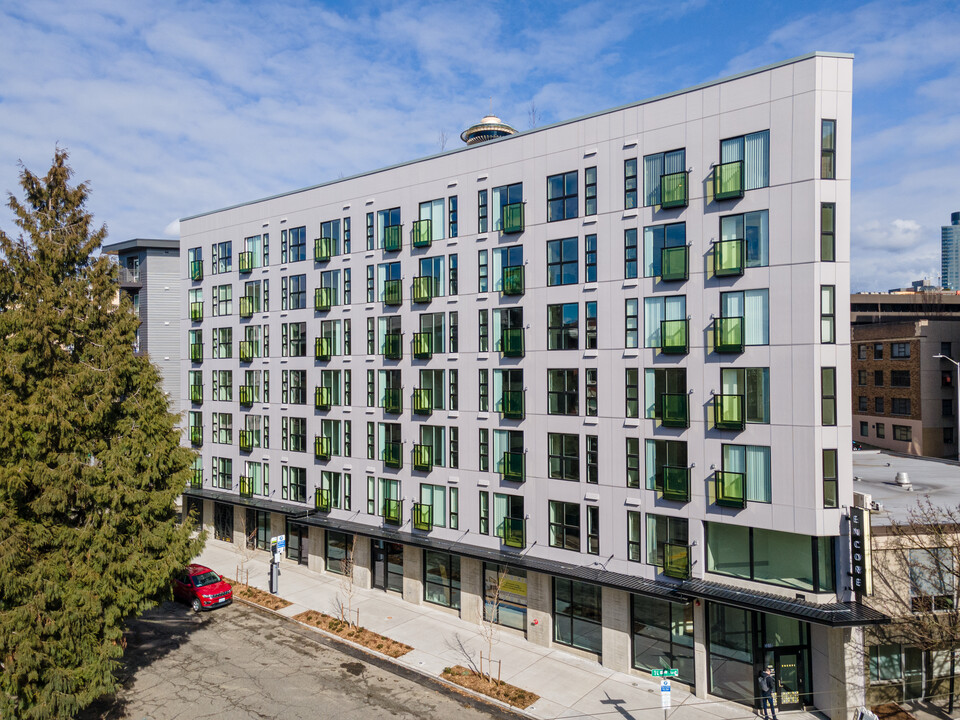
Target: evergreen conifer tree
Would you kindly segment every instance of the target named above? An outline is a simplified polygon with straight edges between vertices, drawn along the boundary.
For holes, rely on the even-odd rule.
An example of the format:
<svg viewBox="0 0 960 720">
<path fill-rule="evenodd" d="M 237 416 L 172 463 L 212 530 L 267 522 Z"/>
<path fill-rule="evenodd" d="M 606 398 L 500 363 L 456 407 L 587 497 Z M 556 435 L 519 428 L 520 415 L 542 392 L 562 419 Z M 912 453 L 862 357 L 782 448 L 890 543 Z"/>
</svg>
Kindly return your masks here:
<svg viewBox="0 0 960 720">
<path fill-rule="evenodd" d="M 108 257 L 95 255 L 106 235 L 106 227 L 95 228 L 85 206 L 89 190 L 84 182 L 71 188 L 67 153 L 58 147 L 48 174 L 40 178 L 21 166 L 22 202 L 10 194 L 8 203 L 20 232 L 16 241 L 0 230 L 0 718 L 70 718 L 98 697 L 116 691 L 114 672 L 122 655 L 124 621 L 168 596 L 171 575 L 199 551 L 203 540 L 191 539 L 189 524 L 179 525 L 174 503 L 188 479 L 192 452 L 182 447 L 156 368 L 133 351 L 138 321 L 127 298 L 117 302 L 117 268 Z"/>
</svg>

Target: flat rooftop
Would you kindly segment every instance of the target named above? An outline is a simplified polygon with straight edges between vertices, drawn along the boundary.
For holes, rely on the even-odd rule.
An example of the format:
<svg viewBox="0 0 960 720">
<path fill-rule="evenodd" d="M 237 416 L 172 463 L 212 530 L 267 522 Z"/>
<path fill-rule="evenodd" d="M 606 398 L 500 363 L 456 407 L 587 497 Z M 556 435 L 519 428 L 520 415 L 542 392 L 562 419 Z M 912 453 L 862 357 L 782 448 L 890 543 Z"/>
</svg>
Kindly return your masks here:
<svg viewBox="0 0 960 720">
<path fill-rule="evenodd" d="M 909 509 L 915 506 L 921 497 L 926 496 L 937 506 L 960 506 L 960 464 L 956 461 L 901 455 L 879 450 L 866 449 L 853 452 L 854 491 L 870 495 L 872 500 L 882 506 L 882 511 L 872 513 L 872 524 L 877 525 L 890 524 L 890 519 L 905 520 Z M 897 472 L 906 472 L 912 485 L 912 492 L 896 484 Z"/>
</svg>

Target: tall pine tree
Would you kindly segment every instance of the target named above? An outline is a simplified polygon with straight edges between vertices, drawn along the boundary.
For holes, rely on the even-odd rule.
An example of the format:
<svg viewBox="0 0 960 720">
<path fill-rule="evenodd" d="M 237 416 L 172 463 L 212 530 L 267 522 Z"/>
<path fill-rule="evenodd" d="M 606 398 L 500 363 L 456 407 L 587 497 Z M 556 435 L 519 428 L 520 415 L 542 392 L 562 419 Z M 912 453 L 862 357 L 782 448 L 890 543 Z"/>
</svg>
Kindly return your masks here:
<svg viewBox="0 0 960 720">
<path fill-rule="evenodd" d="M 84 182 L 71 188 L 67 153 L 58 148 L 45 178 L 21 168 L 22 202 L 11 195 L 8 202 L 21 233 L 15 241 L 0 230 L 0 718 L 68 718 L 100 696 L 114 691 L 125 621 L 168 595 L 171 574 L 199 551 L 202 541 L 191 539 L 189 526 L 178 525 L 174 502 L 188 479 L 192 452 L 183 448 L 155 367 L 132 352 L 138 321 L 128 300 L 117 301 L 117 269 L 106 256 L 94 256 L 106 235 L 106 227 L 94 228 L 85 206 L 89 190 Z"/>
</svg>

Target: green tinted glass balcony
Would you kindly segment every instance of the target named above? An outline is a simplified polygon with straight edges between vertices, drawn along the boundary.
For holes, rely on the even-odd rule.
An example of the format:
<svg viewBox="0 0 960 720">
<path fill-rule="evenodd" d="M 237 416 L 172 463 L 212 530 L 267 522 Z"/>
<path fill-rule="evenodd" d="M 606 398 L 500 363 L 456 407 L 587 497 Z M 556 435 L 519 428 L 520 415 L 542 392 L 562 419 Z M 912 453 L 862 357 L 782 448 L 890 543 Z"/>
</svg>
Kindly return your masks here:
<svg viewBox="0 0 960 720">
<path fill-rule="evenodd" d="M 727 507 L 738 508 L 744 508 L 746 504 L 745 495 L 745 477 L 743 473 L 720 471 L 716 471 L 716 504 Z"/>
<path fill-rule="evenodd" d="M 384 227 L 383 246 L 384 250 L 393 252 L 401 250 L 402 244 L 402 225 L 390 225 Z"/>
<path fill-rule="evenodd" d="M 434 296 L 435 282 L 433 276 L 416 276 L 413 281 L 413 301 L 416 303 L 430 303 Z"/>
<path fill-rule="evenodd" d="M 728 276 L 741 276 L 744 271 L 744 241 L 739 239 L 721 241 L 714 244 L 714 274 L 719 277 Z"/>
<path fill-rule="evenodd" d="M 662 425 L 668 427 L 689 428 L 689 403 L 687 394 L 665 394 L 660 395 L 660 417 Z"/>
<path fill-rule="evenodd" d="M 721 394 L 714 396 L 715 424 L 715 428 L 723 430 L 734 430 L 738 431 L 744 429 L 744 399 L 743 395 Z"/>
<path fill-rule="evenodd" d="M 433 352 L 433 334 L 429 332 L 422 332 L 413 334 L 413 353 L 416 358 L 427 359 L 431 359 Z"/>
<path fill-rule="evenodd" d="M 241 406 L 249 407 L 254 403 L 254 387 L 251 385 L 241 385 L 239 388 L 239 402 Z"/>
<path fill-rule="evenodd" d="M 203 442 L 203 429 L 202 425 L 194 425 L 189 428 L 190 441 L 193 446 L 201 446 Z"/>
<path fill-rule="evenodd" d="M 689 349 L 688 342 L 688 322 L 685 318 L 684 320 L 673 320 L 661 321 L 661 352 L 669 354 L 687 354 Z"/>
<path fill-rule="evenodd" d="M 333 288 L 327 287 L 319 287 L 315 289 L 315 311 L 329 311 L 334 304 L 334 292 Z"/>
<path fill-rule="evenodd" d="M 203 485 L 203 476 L 202 469 L 194 469 L 192 472 L 191 478 L 189 482 L 189 487 L 196 489 L 201 489 Z"/>
<path fill-rule="evenodd" d="M 714 344 L 716 352 L 721 353 L 738 353 L 742 352 L 744 347 L 743 334 L 743 317 L 721 317 L 714 320 Z"/>
<path fill-rule="evenodd" d="M 501 412 L 504 418 L 523 420 L 525 416 L 525 395 L 523 390 L 508 391 L 504 390 L 502 396 L 502 405 Z"/>
<path fill-rule="evenodd" d="M 199 281 L 203 279 L 203 265 L 202 261 L 191 261 L 190 264 L 190 276 L 191 280 L 195 281 Z"/>
<path fill-rule="evenodd" d="M 677 247 L 664 247 L 661 251 L 661 281 L 684 281 L 688 279 L 688 248 L 686 245 Z"/>
<path fill-rule="evenodd" d="M 716 200 L 740 198 L 744 196 L 744 166 L 743 161 L 733 161 L 715 166 L 714 175 L 714 195 Z"/>
<path fill-rule="evenodd" d="M 240 449 L 247 452 L 251 451 L 253 447 L 253 431 L 249 430 L 240 430 L 238 436 Z"/>
<path fill-rule="evenodd" d="M 506 357 L 524 357 L 524 328 L 510 328 L 502 330 L 502 354 Z"/>
<path fill-rule="evenodd" d="M 413 447 L 413 465 L 415 469 L 425 471 L 431 470 L 433 466 L 433 446 L 416 444 Z"/>
<path fill-rule="evenodd" d="M 503 534 L 502 537 L 504 545 L 514 548 L 521 549 L 525 548 L 525 520 L 522 518 L 504 518 Z"/>
<path fill-rule="evenodd" d="M 690 472 L 688 467 L 664 466 L 663 471 L 663 487 L 662 494 L 664 499 L 679 502 L 688 502 L 690 499 Z"/>
<path fill-rule="evenodd" d="M 383 408 L 387 413 L 397 414 L 401 413 L 403 408 L 402 395 L 402 388 L 384 388 Z"/>
<path fill-rule="evenodd" d="M 254 266 L 254 261 L 253 252 L 248 251 L 246 252 L 240 252 L 238 256 L 239 270 L 240 274 L 246 274 L 251 272 Z"/>
<path fill-rule="evenodd" d="M 525 275 L 523 266 L 511 266 L 503 268 L 502 273 L 502 291 L 503 295 L 514 296 L 523 295 L 525 291 Z"/>
<path fill-rule="evenodd" d="M 314 250 L 315 254 L 315 262 L 327 262 L 335 255 L 335 243 L 333 238 L 325 237 L 321 238 L 316 238 Z"/>
<path fill-rule="evenodd" d="M 328 337 L 317 337 L 315 340 L 315 359 L 322 361 L 328 361 L 333 357 L 332 348 L 332 339 Z"/>
<path fill-rule="evenodd" d="M 314 445 L 315 458 L 323 460 L 330 460 L 332 453 L 332 445 L 331 438 L 319 435 L 315 437 L 315 447 Z"/>
<path fill-rule="evenodd" d="M 663 209 L 682 207 L 686 207 L 688 203 L 687 172 L 683 171 L 660 176 L 660 182 L 661 200 L 660 204 Z"/>
<path fill-rule="evenodd" d="M 521 452 L 505 452 L 503 456 L 501 473 L 504 479 L 516 482 L 525 482 L 525 454 Z"/>
<path fill-rule="evenodd" d="M 241 362 L 251 362 L 255 356 L 255 345 L 254 341 L 244 340 L 246 341 L 240 341 L 239 346 L 239 355 Z"/>
<path fill-rule="evenodd" d="M 325 386 L 315 386 L 315 408 L 318 410 L 329 410 L 332 405 L 332 388 Z"/>
<path fill-rule="evenodd" d="M 332 496 L 330 490 L 317 488 L 315 491 L 315 509 L 321 512 L 330 512 L 332 505 Z"/>
<path fill-rule="evenodd" d="M 382 506 L 384 522 L 391 525 L 398 526 L 402 525 L 402 501 L 399 500 L 385 499 Z"/>
<path fill-rule="evenodd" d="M 413 413 L 421 415 L 428 415 L 432 414 L 433 408 L 433 392 L 431 389 L 415 388 L 413 396 Z"/>
<path fill-rule="evenodd" d="M 432 240 L 432 221 L 428 219 L 413 221 L 413 236 L 412 241 L 413 247 L 419 248 L 426 247 L 430 247 Z"/>
<path fill-rule="evenodd" d="M 241 475 L 239 478 L 239 493 L 241 497 L 250 498 L 253 496 L 253 482 L 251 477 Z"/>
<path fill-rule="evenodd" d="M 201 321 L 203 318 L 203 302 L 190 302 L 190 317 L 191 321 Z"/>
<path fill-rule="evenodd" d="M 386 280 L 384 286 L 384 304 L 391 306 L 398 306 L 402 305 L 402 284 L 401 280 Z"/>
<path fill-rule="evenodd" d="M 402 468 L 403 463 L 402 454 L 402 447 L 401 443 L 393 442 L 386 442 L 382 452 L 382 460 L 385 466 L 397 469 Z"/>
<path fill-rule="evenodd" d="M 402 334 L 398 333 L 388 333 L 384 335 L 383 348 L 383 356 L 389 359 L 398 360 L 403 357 L 402 340 Z"/>
<path fill-rule="evenodd" d="M 688 546 L 671 543 L 665 543 L 663 549 L 663 557 L 664 563 L 663 570 L 663 574 L 669 577 L 677 579 L 689 579 L 691 575 L 690 568 L 690 550 Z"/>
<path fill-rule="evenodd" d="M 249 318 L 253 316 L 255 307 L 255 298 L 251 296 L 241 296 L 239 299 L 239 312 L 241 318 Z"/>
<path fill-rule="evenodd" d="M 414 503 L 412 521 L 414 529 L 429 532 L 433 528 L 432 515 L 432 506 L 420 503 Z"/>
<path fill-rule="evenodd" d="M 203 343 L 190 343 L 190 357 L 191 361 L 198 362 L 203 360 Z"/>
<path fill-rule="evenodd" d="M 502 219 L 502 232 L 505 234 L 519 233 L 524 231 L 524 203 L 513 203 L 503 206 Z"/>
<path fill-rule="evenodd" d="M 189 394 L 191 402 L 198 404 L 202 404 L 203 400 L 203 386 L 200 384 L 194 384 L 189 386 Z"/>
</svg>

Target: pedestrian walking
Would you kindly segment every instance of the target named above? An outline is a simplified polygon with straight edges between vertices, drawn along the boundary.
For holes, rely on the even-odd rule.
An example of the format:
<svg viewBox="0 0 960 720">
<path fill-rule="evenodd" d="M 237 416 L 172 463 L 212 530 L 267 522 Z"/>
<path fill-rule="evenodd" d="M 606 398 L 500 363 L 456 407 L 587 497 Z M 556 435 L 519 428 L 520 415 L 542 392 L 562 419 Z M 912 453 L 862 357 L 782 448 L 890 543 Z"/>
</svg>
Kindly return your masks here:
<svg viewBox="0 0 960 720">
<path fill-rule="evenodd" d="M 759 677 L 759 682 L 761 697 L 761 708 L 763 717 L 768 719 L 767 709 L 769 705 L 771 719 L 774 720 L 777 718 L 773 695 L 776 688 L 776 682 L 772 666 L 767 666 L 761 673 Z"/>
</svg>

